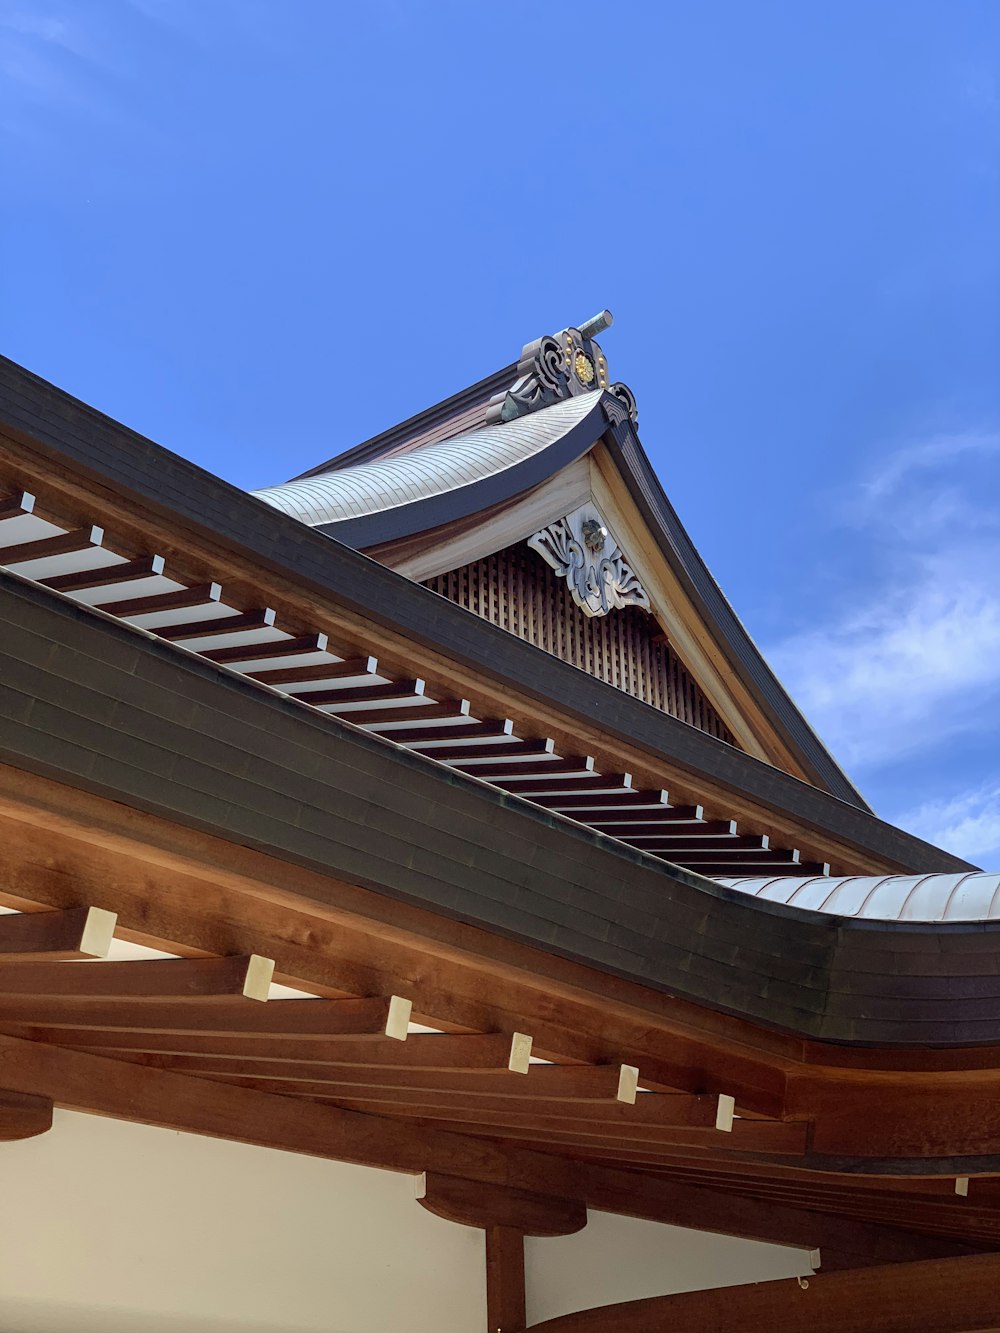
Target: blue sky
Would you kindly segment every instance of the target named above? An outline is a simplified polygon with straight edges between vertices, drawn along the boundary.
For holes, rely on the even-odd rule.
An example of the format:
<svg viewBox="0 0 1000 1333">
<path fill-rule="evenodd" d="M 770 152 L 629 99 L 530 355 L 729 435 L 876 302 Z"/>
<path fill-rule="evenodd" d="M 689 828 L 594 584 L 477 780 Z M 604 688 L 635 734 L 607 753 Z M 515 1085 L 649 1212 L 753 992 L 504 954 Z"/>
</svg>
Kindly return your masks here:
<svg viewBox="0 0 1000 1333">
<path fill-rule="evenodd" d="M 994 0 L 876 0 L 573 4 L 506 6 L 422 0 L 0 0 L 0 347 L 16 360 L 202 465 L 248 488 L 281 480 L 512 361 L 523 343 L 610 306 L 617 322 L 603 340 L 613 373 L 636 391 L 643 442 L 710 567 L 789 688 L 880 813 L 979 862 L 1000 866 L 1000 9 Z"/>
</svg>

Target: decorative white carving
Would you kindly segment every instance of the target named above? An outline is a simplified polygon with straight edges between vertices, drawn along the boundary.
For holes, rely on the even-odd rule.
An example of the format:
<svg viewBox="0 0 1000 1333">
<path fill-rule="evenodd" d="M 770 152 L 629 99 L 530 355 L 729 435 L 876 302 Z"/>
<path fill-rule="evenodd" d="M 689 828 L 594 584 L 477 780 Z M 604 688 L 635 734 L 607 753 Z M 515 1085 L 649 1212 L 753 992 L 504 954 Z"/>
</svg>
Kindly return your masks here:
<svg viewBox="0 0 1000 1333">
<path fill-rule="evenodd" d="M 610 610 L 635 605 L 650 612 L 650 600 L 594 504 L 587 504 L 532 535 L 527 544 L 542 556 L 558 576 L 566 578 L 574 600 L 587 616 L 606 616 Z"/>
</svg>

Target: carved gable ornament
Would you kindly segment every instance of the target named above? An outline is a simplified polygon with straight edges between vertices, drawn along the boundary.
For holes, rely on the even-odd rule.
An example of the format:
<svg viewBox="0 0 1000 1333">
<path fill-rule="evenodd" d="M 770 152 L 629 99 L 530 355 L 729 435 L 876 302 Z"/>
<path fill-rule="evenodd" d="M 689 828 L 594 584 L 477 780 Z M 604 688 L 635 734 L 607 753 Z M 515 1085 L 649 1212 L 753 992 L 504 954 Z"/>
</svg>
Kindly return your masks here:
<svg viewBox="0 0 1000 1333">
<path fill-rule="evenodd" d="M 550 566 L 557 575 L 566 579 L 575 602 L 587 616 L 595 617 L 607 615 L 609 611 L 631 605 L 650 611 L 650 600 L 596 507 L 591 503 L 583 506 L 532 535 L 527 542 Z"/>
<path fill-rule="evenodd" d="M 625 407 L 625 413 L 637 426 L 637 412 L 634 396 L 625 384 L 610 382 L 606 358 L 595 337 L 612 323 L 611 312 L 604 310 L 578 328 L 570 327 L 557 334 L 543 337 L 523 347 L 517 367 L 517 376 L 513 385 L 494 396 L 487 409 L 487 423 L 509 421 L 581 394 L 603 391 Z"/>
</svg>

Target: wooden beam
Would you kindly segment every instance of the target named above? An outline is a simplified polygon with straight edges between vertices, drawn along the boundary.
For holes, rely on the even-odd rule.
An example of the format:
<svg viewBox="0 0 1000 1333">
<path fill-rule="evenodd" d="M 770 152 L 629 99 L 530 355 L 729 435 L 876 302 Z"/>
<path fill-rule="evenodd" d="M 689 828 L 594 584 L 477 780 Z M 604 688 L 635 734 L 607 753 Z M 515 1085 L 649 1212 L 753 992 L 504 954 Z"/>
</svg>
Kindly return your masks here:
<svg viewBox="0 0 1000 1333">
<path fill-rule="evenodd" d="M 0 547 L 0 565 L 18 565 L 32 561 L 73 553 L 102 546 L 104 535 L 103 528 L 91 526 L 27 542 Z"/>
<path fill-rule="evenodd" d="M 162 575 L 165 563 L 163 556 L 153 555 L 138 559 L 45 578 L 39 581 L 51 589 L 67 593 L 82 591 L 93 588 L 127 583 L 155 576 Z"/>
<path fill-rule="evenodd" d="M 243 1059 L 260 1062 L 259 1078 L 304 1078 L 306 1067 L 317 1080 L 326 1078 L 327 1066 L 359 1066 L 366 1069 L 415 1070 L 442 1072 L 480 1069 L 506 1073 L 522 1059 L 514 1041 L 504 1034 L 414 1034 L 403 1043 L 386 1043 L 349 1037 L 330 1039 L 326 1048 L 320 1031 L 309 1038 L 232 1037 L 194 1034 L 173 1038 L 126 1031 L 105 1042 L 102 1032 L 66 1036 L 67 1043 L 85 1047 L 149 1055 L 144 1062 L 165 1069 L 206 1074 L 239 1075 Z M 182 1053 L 159 1052 L 168 1045 L 185 1047 Z M 238 1040 L 241 1049 L 237 1058 L 230 1054 Z M 219 1045 L 225 1047 L 222 1056 L 210 1054 Z M 270 1001 L 275 1005 L 294 1001 Z"/>
<path fill-rule="evenodd" d="M 378 660 L 373 655 L 315 664 L 278 668 L 246 672 L 247 676 L 262 683 L 280 687 L 319 680 L 335 680 L 376 675 L 378 671 Z"/>
<path fill-rule="evenodd" d="M 497 733 L 496 737 L 497 743 L 471 741 L 467 744 L 456 743 L 443 737 L 440 745 L 437 740 L 420 742 L 401 737 L 403 743 L 412 746 L 428 757 L 462 768 L 469 767 L 473 775 L 496 771 L 497 761 L 512 761 L 501 765 L 505 769 L 511 768 L 511 763 L 516 763 L 519 768 L 531 768 L 531 763 L 520 763 L 521 759 L 534 761 L 536 757 L 551 754 L 554 747 L 553 740 L 531 740 L 509 739 L 506 734 Z"/>
<path fill-rule="evenodd" d="M 385 1037 L 406 1039 L 411 1002 L 400 997 L 345 999 L 273 999 L 265 1005 L 246 1005 L 241 998 L 209 997 L 204 1005 L 177 999 L 149 1000 L 138 1006 L 131 1000 L 50 996 L 0 996 L 0 1028 L 37 1040 L 94 1048 L 224 1055 L 237 1051 L 247 1058 L 270 1058 L 279 1053 L 284 1059 L 324 1060 L 324 1043 L 336 1043 L 336 1049 L 359 1061 L 374 1043 Z M 503 1037 L 495 1048 L 499 1057 L 509 1046 Z"/>
<path fill-rule="evenodd" d="M 423 696 L 426 687 L 423 679 L 411 678 L 366 686 L 350 687 L 339 689 L 313 691 L 298 696 L 301 701 L 317 706 L 326 705 L 339 705 L 360 702 L 376 702 L 383 699 L 390 705 L 402 698 Z M 345 714 L 347 720 L 351 720 L 352 714 Z"/>
<path fill-rule="evenodd" d="M 328 636 L 324 633 L 315 633 L 266 643 L 232 645 L 221 648 L 199 649 L 199 655 L 216 663 L 238 667 L 243 664 L 328 650 Z"/>
<path fill-rule="evenodd" d="M 497 784 L 514 793 L 541 797 L 570 795 L 588 792 L 597 795 L 606 794 L 617 795 L 631 789 L 632 775 L 628 773 L 606 774 L 589 773 L 584 776 L 559 777 L 556 769 L 552 771 L 556 774 L 551 778 L 540 778 L 531 781 L 512 777 Z"/>
<path fill-rule="evenodd" d="M 738 1120 L 729 1135 L 711 1126 L 633 1123 L 620 1117 L 597 1118 L 601 1108 L 592 1105 L 564 1106 L 559 1114 L 549 1114 L 535 1105 L 526 1110 L 500 1105 L 492 1108 L 479 1104 L 471 1097 L 460 1107 L 444 1095 L 399 1093 L 385 1090 L 358 1096 L 368 1090 L 356 1089 L 347 1097 L 316 1082 L 303 1082 L 301 1095 L 331 1100 L 368 1113 L 399 1116 L 440 1123 L 463 1132 L 520 1138 L 540 1144 L 561 1142 L 581 1146 L 648 1148 L 654 1157 L 657 1148 L 710 1150 L 766 1156 L 802 1158 L 805 1152 L 805 1127 L 777 1122 Z M 257 1075 L 223 1075 L 214 1073 L 205 1076 L 235 1078 L 263 1091 L 268 1085 Z M 285 1095 L 294 1095 L 295 1083 L 286 1079 L 270 1085 Z"/>
<path fill-rule="evenodd" d="M 28 492 L 21 491 L 0 500 L 0 521 L 33 513 L 36 500 L 35 496 Z"/>
<path fill-rule="evenodd" d="M 574 775 L 583 775 L 593 770 L 594 762 L 592 756 L 574 756 L 567 758 L 530 757 L 522 761 L 502 762 L 503 755 L 499 753 L 496 759 L 471 769 L 472 775 L 518 790 L 532 790 L 537 782 L 542 790 L 550 781 L 559 780 L 558 775 L 565 774 L 570 775 L 569 781 L 576 780 Z M 462 762 L 452 759 L 450 764 L 459 769 L 466 767 Z M 507 779 L 517 780 L 508 783 Z"/>
<path fill-rule="evenodd" d="M 865 1253 L 871 1261 L 908 1259 L 928 1253 L 926 1238 L 849 1219 L 829 1219 L 810 1211 L 745 1199 L 734 1199 L 673 1180 L 659 1181 L 633 1171 L 566 1161 L 551 1153 L 501 1147 L 481 1137 L 418 1128 L 406 1123 L 265 1093 L 0 1035 L 0 1063 L 6 1080 L 20 1091 L 51 1098 L 57 1106 L 412 1174 L 430 1171 L 587 1202 L 590 1208 L 809 1249 L 822 1245 Z M 937 1253 L 964 1253 L 964 1247 L 936 1241 Z M 402 1052 L 412 1043 L 394 1044 Z"/>
<path fill-rule="evenodd" d="M 43 1001 L 52 996 L 68 996 L 98 1000 L 123 999 L 146 1002 L 168 998 L 191 1003 L 213 996 L 242 995 L 255 1000 L 266 1000 L 274 966 L 272 960 L 253 955 L 246 957 L 151 960 L 114 962 L 71 963 L 42 961 L 24 962 L 0 962 L 0 1009 L 5 996 L 29 997 Z"/>
<path fill-rule="evenodd" d="M 973 1255 L 813 1275 L 805 1279 L 788 1279 L 639 1300 L 566 1315 L 531 1326 L 529 1333 L 672 1333 L 703 1333 L 710 1329 L 737 1329 L 742 1333 L 868 1333 L 987 1333 L 1000 1327 L 1000 1255 Z"/>
<path fill-rule="evenodd" d="M 48 1131 L 52 1126 L 53 1102 L 47 1097 L 0 1089 L 0 1142 L 9 1142 L 34 1137 Z"/>
<path fill-rule="evenodd" d="M 490 1226 L 486 1231 L 487 1333 L 523 1333 L 526 1322 L 525 1282 L 523 1236 L 517 1229 L 504 1226 Z"/>
<path fill-rule="evenodd" d="M 109 952 L 117 920 L 116 914 L 99 908 L 78 907 L 55 911 L 4 914 L 0 916 L 0 962 L 23 961 L 43 958 L 49 961 L 60 959 L 105 958 Z"/>
<path fill-rule="evenodd" d="M 383 733 L 392 739 L 397 729 L 394 724 L 401 723 L 417 726 L 436 720 L 458 721 L 461 717 L 468 717 L 471 712 L 471 702 L 465 699 L 453 699 L 434 703 L 427 702 L 416 706 L 391 706 L 369 709 L 356 709 L 342 716 L 356 725 L 380 730 L 387 727 Z"/>
<path fill-rule="evenodd" d="M 495 739 L 500 740 L 513 734 L 513 723 L 508 719 L 502 719 L 495 722 L 472 722 L 462 723 L 456 720 L 454 725 L 420 725 L 395 727 L 382 733 L 387 738 L 409 746 L 420 747 L 430 742 L 459 742 Z M 423 721 L 424 709 L 419 712 L 419 722 Z M 436 757 L 436 751 L 432 749 L 427 752 Z M 495 747 L 493 753 L 498 753 Z"/>
<path fill-rule="evenodd" d="M 233 633 L 274 627 L 276 614 L 272 608 L 261 608 L 242 613 L 197 621 L 180 622 L 165 626 L 156 626 L 151 632 L 170 642 L 182 642 L 187 640 L 221 636 Z M 254 649 L 261 649 L 264 645 L 254 644 Z"/>
<path fill-rule="evenodd" d="M 491 1226 L 510 1226 L 525 1235 L 552 1237 L 577 1233 L 587 1224 L 586 1206 L 579 1200 L 570 1200 L 529 1191 L 484 1185 L 478 1182 L 434 1172 L 424 1173 L 418 1185 L 417 1198 L 423 1207 L 441 1218 L 464 1225 L 486 1229 Z"/>
<path fill-rule="evenodd" d="M 107 614 L 127 618 L 151 613 L 205 606 L 221 601 L 222 589 L 220 583 L 210 582 L 154 594 L 118 600 L 98 601 L 95 605 Z"/>
</svg>

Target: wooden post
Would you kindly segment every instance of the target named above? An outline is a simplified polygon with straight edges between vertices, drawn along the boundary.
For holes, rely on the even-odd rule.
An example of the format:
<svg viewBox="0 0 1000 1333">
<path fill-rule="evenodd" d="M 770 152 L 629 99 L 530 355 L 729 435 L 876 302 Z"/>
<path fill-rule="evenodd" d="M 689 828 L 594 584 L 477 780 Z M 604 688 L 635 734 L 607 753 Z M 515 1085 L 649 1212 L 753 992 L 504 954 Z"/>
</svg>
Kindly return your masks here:
<svg viewBox="0 0 1000 1333">
<path fill-rule="evenodd" d="M 525 1284 L 523 1235 L 519 1230 L 505 1226 L 491 1226 L 486 1228 L 487 1333 L 522 1333 L 526 1324 Z"/>
</svg>

